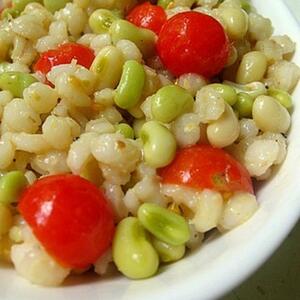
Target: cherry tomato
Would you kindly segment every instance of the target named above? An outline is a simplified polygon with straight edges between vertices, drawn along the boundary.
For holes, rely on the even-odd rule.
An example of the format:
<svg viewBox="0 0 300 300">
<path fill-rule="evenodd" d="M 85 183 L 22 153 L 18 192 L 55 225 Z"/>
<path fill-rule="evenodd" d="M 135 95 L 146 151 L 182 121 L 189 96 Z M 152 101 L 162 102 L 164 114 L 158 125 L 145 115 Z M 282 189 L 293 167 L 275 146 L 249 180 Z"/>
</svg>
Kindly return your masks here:
<svg viewBox="0 0 300 300">
<path fill-rule="evenodd" d="M 210 78 L 218 74 L 224 67 L 228 59 L 230 46 L 228 38 L 221 24 L 213 18 L 207 15 L 197 12 L 186 12 L 177 14 L 171 18 L 165 23 L 160 32 L 157 44 L 157 49 L 160 59 L 168 70 L 176 76 L 179 76 L 185 73 L 196 73 L 204 76 Z"/>
<path fill-rule="evenodd" d="M 149 29 L 153 31 L 158 35 L 164 23 L 166 22 L 167 18 L 166 14 L 163 8 L 159 6 L 155 5 L 153 5 L 148 2 L 146 2 L 142 4 L 135 7 L 127 16 L 127 20 L 139 27 Z"/>
<path fill-rule="evenodd" d="M 62 64 L 69 64 L 74 59 L 76 59 L 78 64 L 83 66 L 89 69 L 95 57 L 93 50 L 83 45 L 78 44 L 74 43 L 67 43 L 61 45 L 56 49 L 47 51 L 41 54 L 34 66 L 34 71 L 38 71 L 44 74 L 46 74 L 50 71 L 52 67 Z"/>
<path fill-rule="evenodd" d="M 221 192 L 226 192 L 243 191 L 253 193 L 253 187 L 249 173 L 244 167 L 229 154 L 222 149 L 213 148 L 211 145 L 197 145 L 184 149 L 178 151 L 176 156 L 172 163 L 159 171 L 163 183 L 182 185 L 197 189 L 212 189 Z"/>
<path fill-rule="evenodd" d="M 22 195 L 18 208 L 21 214 L 29 225 L 36 237 L 41 243 L 49 254 L 53 256 L 58 262 L 67 267 L 76 268 L 85 268 L 97 260 L 109 247 L 112 241 L 114 232 L 114 222 L 113 213 L 102 191 L 88 181 L 78 176 L 70 175 L 57 175 L 45 177 L 37 181 L 31 186 L 26 189 Z"/>
</svg>

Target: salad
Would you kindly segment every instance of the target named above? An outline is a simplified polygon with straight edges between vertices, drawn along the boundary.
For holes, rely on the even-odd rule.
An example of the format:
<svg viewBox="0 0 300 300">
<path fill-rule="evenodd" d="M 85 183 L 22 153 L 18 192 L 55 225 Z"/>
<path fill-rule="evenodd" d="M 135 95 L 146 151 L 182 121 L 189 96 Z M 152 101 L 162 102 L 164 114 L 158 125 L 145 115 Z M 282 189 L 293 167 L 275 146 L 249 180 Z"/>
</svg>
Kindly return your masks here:
<svg viewBox="0 0 300 300">
<path fill-rule="evenodd" d="M 247 0 L 161 0 L 148 2 L 133 0 L 63 0 L 9 0 L 2 2 L 0 28 L 0 176 L 0 259 L 12 264 L 18 273 L 32 283 L 47 286 L 61 285 L 70 274 L 81 274 L 92 269 L 101 276 L 114 267 L 131 280 L 152 277 L 158 272 L 159 266 L 180 260 L 191 250 L 201 251 L 200 246 L 208 232 L 215 230 L 224 233 L 246 222 L 258 210 L 254 182 L 268 179 L 284 160 L 288 149 L 287 136 L 291 123 L 292 93 L 300 77 L 300 68 L 291 61 L 296 45 L 287 35 L 273 35 L 272 21 L 262 16 Z"/>
</svg>

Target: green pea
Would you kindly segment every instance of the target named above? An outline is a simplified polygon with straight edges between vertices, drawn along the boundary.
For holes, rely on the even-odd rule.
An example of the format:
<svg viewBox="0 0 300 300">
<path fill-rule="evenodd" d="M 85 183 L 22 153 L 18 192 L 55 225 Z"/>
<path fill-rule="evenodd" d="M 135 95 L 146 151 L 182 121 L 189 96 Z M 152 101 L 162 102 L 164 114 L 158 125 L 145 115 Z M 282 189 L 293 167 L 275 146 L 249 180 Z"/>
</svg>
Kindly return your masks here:
<svg viewBox="0 0 300 300">
<path fill-rule="evenodd" d="M 153 237 L 152 242 L 152 243 L 154 247 L 158 253 L 161 261 L 164 262 L 172 262 L 180 260 L 184 255 L 185 253 L 185 245 L 183 244 L 178 246 L 174 246 L 164 242 Z"/>
<path fill-rule="evenodd" d="M 0 180 L 0 203 L 7 205 L 17 201 L 19 195 L 26 186 L 28 182 L 26 178 L 22 172 L 18 171 L 11 171 L 3 176 Z"/>
<path fill-rule="evenodd" d="M 174 85 L 170 85 L 162 88 L 152 97 L 151 104 L 151 109 L 153 117 L 158 121 L 164 123 L 168 123 L 174 120 L 182 114 L 187 112 L 192 111 L 194 103 L 193 97 L 184 89 L 178 86 Z"/>
<path fill-rule="evenodd" d="M 71 0 L 43 0 L 44 5 L 46 9 L 50 11 L 52 13 L 54 13 L 59 10 L 65 7 L 67 3 L 71 2 Z"/>
<path fill-rule="evenodd" d="M 159 264 L 159 258 L 157 253 L 153 247 L 143 227 L 137 218 L 133 217 L 129 217 L 124 219 L 118 224 L 113 241 L 112 250 L 113 260 L 119 271 L 129 278 L 136 279 L 140 279 L 150 277 L 154 275 L 157 272 Z"/>
<path fill-rule="evenodd" d="M 120 20 L 114 21 L 110 28 L 109 32 L 112 38 L 113 44 L 117 44 L 118 41 L 123 40 L 129 40 L 136 44 L 136 45 L 140 50 L 145 57 L 151 57 L 155 52 L 156 35 L 153 31 L 146 29 L 140 28 L 129 22 L 125 20 Z"/>
<path fill-rule="evenodd" d="M 117 125 L 116 126 L 116 132 L 120 133 L 126 138 L 130 139 L 134 139 L 134 131 L 132 127 L 125 123 L 121 123 Z"/>
<path fill-rule="evenodd" d="M 223 99 L 230 105 L 232 106 L 236 103 L 237 99 L 237 94 L 234 88 L 230 86 L 225 84 L 221 84 L 215 83 L 216 84 L 211 84 L 208 86 L 212 88 L 217 92 L 218 92 Z"/>
<path fill-rule="evenodd" d="M 145 81 L 145 72 L 143 66 L 135 60 L 129 60 L 124 63 L 123 70 L 120 82 L 116 90 L 114 101 L 115 101 L 116 105 L 124 109 L 129 109 L 134 107 L 139 101 L 142 94 Z"/>
<path fill-rule="evenodd" d="M 292 98 L 289 93 L 283 90 L 274 88 L 269 88 L 268 91 L 268 95 L 274 98 L 283 106 L 287 109 L 291 109 L 293 104 L 292 102 Z"/>
<path fill-rule="evenodd" d="M 105 9 L 98 9 L 92 13 L 89 19 L 89 24 L 93 32 L 98 34 L 105 33 L 108 31 L 114 21 L 120 19 L 118 15 L 113 11 Z"/>
<path fill-rule="evenodd" d="M 138 218 L 142 225 L 151 233 L 158 239 L 164 242 L 174 246 L 179 246 L 186 243 L 190 237 L 190 232 L 188 224 L 184 218 L 178 214 L 174 213 L 169 210 L 158 205 L 153 203 L 144 203 L 139 207 L 138 212 Z"/>
<path fill-rule="evenodd" d="M 22 12 L 28 4 L 33 3 L 42 3 L 42 0 L 12 0 L 12 7 L 20 12 Z M 54 0 L 53 2 L 55 2 Z"/>
<path fill-rule="evenodd" d="M 94 60 L 91 66 L 90 70 L 97 75 L 97 90 L 101 90 L 105 88 L 110 88 L 114 89 L 118 84 L 122 73 L 122 69 L 124 62 L 124 58 L 121 50 L 120 50 L 114 46 L 106 46 L 100 51 Z"/>
<path fill-rule="evenodd" d="M 168 6 L 173 0 L 158 0 L 157 5 L 158 5 L 164 8 L 165 10 Z"/>
<path fill-rule="evenodd" d="M 15 18 L 19 16 L 20 15 L 20 11 L 15 8 L 8 8 L 4 9 L 1 13 L 1 19 L 11 18 Z"/>
<path fill-rule="evenodd" d="M 145 162 L 150 166 L 156 168 L 164 167 L 171 163 L 175 156 L 177 147 L 175 138 L 171 132 L 167 128 L 156 121 L 150 121 L 144 124 L 140 132 L 140 137 L 143 143 L 144 157 Z"/>
<path fill-rule="evenodd" d="M 239 114 L 239 116 L 243 118 L 250 117 L 252 116 L 252 109 L 254 101 L 254 100 L 252 97 L 245 93 L 239 93 L 238 95 L 238 99 L 235 105 L 234 104 L 234 108 Z"/>
<path fill-rule="evenodd" d="M 29 74 L 18 72 L 7 72 L 0 74 L 0 89 L 10 91 L 14 97 L 22 98 L 24 89 L 28 87 L 33 83 L 38 81 L 36 78 Z"/>
</svg>

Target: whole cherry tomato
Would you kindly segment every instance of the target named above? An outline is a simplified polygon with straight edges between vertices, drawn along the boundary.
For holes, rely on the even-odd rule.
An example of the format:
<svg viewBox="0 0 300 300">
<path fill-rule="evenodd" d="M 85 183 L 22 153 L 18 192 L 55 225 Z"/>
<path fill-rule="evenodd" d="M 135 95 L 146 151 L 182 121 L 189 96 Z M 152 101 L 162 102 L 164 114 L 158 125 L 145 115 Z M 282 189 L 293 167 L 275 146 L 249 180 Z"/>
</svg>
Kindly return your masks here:
<svg viewBox="0 0 300 300">
<path fill-rule="evenodd" d="M 18 207 L 22 216 L 31 228 L 34 234 L 49 254 L 53 256 L 58 262 L 67 267 L 76 268 L 85 268 L 97 260 L 109 247 L 112 241 L 114 233 L 114 222 L 113 213 L 102 191 L 88 181 L 78 176 L 77 175 L 57 175 L 45 177 L 37 181 L 25 190 L 22 196 Z"/>
<path fill-rule="evenodd" d="M 44 74 L 46 74 L 50 71 L 52 67 L 62 64 L 69 64 L 74 59 L 76 59 L 78 64 L 83 66 L 89 69 L 95 57 L 93 50 L 83 45 L 75 43 L 67 43 L 61 45 L 56 49 L 47 51 L 41 54 L 34 66 L 34 71 L 38 71 Z"/>
<path fill-rule="evenodd" d="M 155 5 L 153 5 L 148 2 L 143 3 L 137 6 L 127 15 L 126 19 L 137 26 L 140 27 L 152 30 L 153 31 L 158 35 L 164 23 L 166 22 L 167 18 L 166 14 L 163 8 L 159 6 Z"/>
<path fill-rule="evenodd" d="M 175 158 L 171 164 L 159 171 L 163 183 L 182 185 L 197 189 L 212 189 L 221 192 L 226 192 L 243 191 L 253 193 L 253 185 L 248 171 L 237 161 L 229 154 L 222 149 L 214 148 L 211 145 L 197 145 L 187 148 L 179 150 Z"/>
<path fill-rule="evenodd" d="M 167 21 L 162 28 L 158 38 L 157 47 L 158 54 L 165 67 L 175 75 L 179 76 L 185 73 L 196 73 L 209 78 L 218 74 L 224 67 L 228 59 L 230 46 L 228 38 L 223 28 L 219 22 L 210 16 L 197 12 L 184 12 L 174 16 Z"/>
</svg>

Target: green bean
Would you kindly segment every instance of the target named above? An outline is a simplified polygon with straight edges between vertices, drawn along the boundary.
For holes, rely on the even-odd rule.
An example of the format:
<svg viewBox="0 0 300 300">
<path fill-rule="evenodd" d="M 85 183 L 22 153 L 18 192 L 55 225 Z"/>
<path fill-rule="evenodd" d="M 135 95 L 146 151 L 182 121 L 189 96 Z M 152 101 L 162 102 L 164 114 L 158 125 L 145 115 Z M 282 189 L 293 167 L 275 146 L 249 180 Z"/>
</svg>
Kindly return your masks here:
<svg viewBox="0 0 300 300">
<path fill-rule="evenodd" d="M 93 32 L 99 34 L 108 32 L 109 29 L 114 21 L 120 19 L 117 13 L 114 11 L 109 10 L 105 9 L 98 9 L 92 13 L 89 19 L 89 24 Z"/>
<path fill-rule="evenodd" d="M 145 72 L 143 66 L 135 60 L 129 60 L 124 63 L 123 70 L 120 82 L 116 90 L 114 101 L 115 101 L 116 105 L 124 109 L 129 109 L 134 107 L 139 101 L 142 94 L 145 81 Z"/>
<path fill-rule="evenodd" d="M 283 106 L 287 109 L 291 109 L 293 104 L 292 102 L 292 98 L 289 93 L 283 90 L 274 88 L 269 88 L 268 91 L 268 95 L 274 98 Z"/>
<path fill-rule="evenodd" d="M 120 133 L 126 138 L 130 139 L 134 139 L 134 131 L 132 127 L 125 123 L 121 123 L 117 125 L 116 126 L 116 132 Z"/>
<path fill-rule="evenodd" d="M 216 83 L 214 84 L 210 84 L 209 87 L 211 87 L 220 94 L 220 95 L 228 104 L 232 106 L 236 103 L 237 99 L 237 94 L 234 88 L 229 85 Z"/>
<path fill-rule="evenodd" d="M 183 244 L 178 246 L 174 246 L 159 240 L 153 237 L 152 242 L 152 243 L 154 247 L 158 253 L 161 261 L 164 262 L 173 262 L 179 260 L 184 256 L 185 252 L 185 245 Z"/>
<path fill-rule="evenodd" d="M 98 79 L 97 84 L 97 90 L 101 90 L 105 88 L 113 88 L 113 89 L 117 86 L 120 79 L 122 73 L 122 69 L 124 62 L 124 58 L 122 52 L 117 48 L 113 46 L 106 46 L 100 51 L 94 60 L 90 69 L 94 73 L 96 74 Z"/>
<path fill-rule="evenodd" d="M 156 37 L 154 33 L 150 30 L 140 28 L 129 22 L 124 20 L 117 20 L 110 26 L 109 32 L 112 38 L 113 44 L 117 44 L 118 41 L 123 40 L 129 40 L 136 44 L 142 53 L 146 58 L 152 56 L 155 52 L 155 45 Z"/>
<path fill-rule="evenodd" d="M 144 203 L 139 207 L 137 215 L 139 220 L 146 229 L 151 233 L 158 239 L 173 246 L 178 246 L 184 244 L 189 240 L 190 236 L 190 232 L 188 224 L 184 218 L 184 217 L 172 212 L 171 211 L 156 204 L 152 203 Z"/>
<path fill-rule="evenodd" d="M 9 91 L 14 95 L 12 96 L 20 98 L 24 95 L 23 94 L 24 89 L 31 85 L 33 83 L 38 81 L 36 78 L 29 74 L 18 72 L 6 72 L 1 74 L 0 75 L 0 89 Z"/>
<path fill-rule="evenodd" d="M 157 6 L 158 5 L 164 8 L 165 10 L 173 0 L 158 0 Z"/>
<path fill-rule="evenodd" d="M 176 147 L 177 147 L 175 138 L 173 135 L 166 127 L 155 121 L 149 121 L 143 125 L 140 133 L 140 137 L 143 143 L 144 157 L 145 163 L 152 167 L 157 168 L 163 167 L 167 165 L 174 159 L 176 152 Z"/>
<path fill-rule="evenodd" d="M 52 13 L 54 13 L 59 10 L 65 7 L 67 3 L 71 2 L 71 0 L 43 0 L 44 5 L 46 9 L 50 11 Z"/>
<path fill-rule="evenodd" d="M 28 183 L 26 178 L 22 172 L 18 171 L 11 171 L 3 176 L 0 180 L 0 203 L 7 205 L 17 201 L 19 195 L 26 186 Z"/>
<path fill-rule="evenodd" d="M 144 229 L 137 218 L 133 217 L 129 217 L 122 220 L 118 225 L 115 234 L 112 248 L 113 260 L 119 271 L 129 278 L 136 279 L 140 279 L 150 277 L 157 272 L 159 264 L 159 258 L 157 253 L 150 242 Z"/>
<path fill-rule="evenodd" d="M 1 203 L 0 204 L 0 237 L 5 234 L 8 233 L 13 223 L 13 219 L 12 214 L 9 208 Z"/>
<path fill-rule="evenodd" d="M 28 4 L 33 3 L 42 3 L 42 0 L 12 0 L 12 8 L 13 8 L 19 11 L 20 12 L 22 12 Z M 52 0 L 52 2 L 56 2 L 54 1 Z"/>
<path fill-rule="evenodd" d="M 11 18 L 15 18 L 19 16 L 20 15 L 20 11 L 14 8 L 5 8 L 1 13 L 1 19 Z"/>
<path fill-rule="evenodd" d="M 162 88 L 152 97 L 151 104 L 151 109 L 153 117 L 158 121 L 164 123 L 168 123 L 174 120 L 181 115 L 187 112 L 192 111 L 194 103 L 193 97 L 184 89 L 178 86 L 174 85 L 170 85 Z"/>
<path fill-rule="evenodd" d="M 252 97 L 245 93 L 239 93 L 238 95 L 238 99 L 235 105 L 234 104 L 234 109 L 238 112 L 240 117 L 244 118 L 248 117 L 251 117 L 252 113 L 252 109 L 254 101 L 254 100 Z"/>
</svg>

